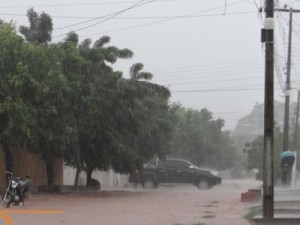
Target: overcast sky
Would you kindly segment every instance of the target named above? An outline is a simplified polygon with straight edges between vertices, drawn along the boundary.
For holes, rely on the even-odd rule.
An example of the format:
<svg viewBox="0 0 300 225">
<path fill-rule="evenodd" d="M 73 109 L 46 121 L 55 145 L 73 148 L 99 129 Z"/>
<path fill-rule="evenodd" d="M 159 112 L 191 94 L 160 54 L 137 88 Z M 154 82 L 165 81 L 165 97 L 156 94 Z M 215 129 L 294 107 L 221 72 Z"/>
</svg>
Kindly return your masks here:
<svg viewBox="0 0 300 225">
<path fill-rule="evenodd" d="M 144 64 L 144 70 L 154 74 L 153 82 L 168 86 L 172 95 L 171 102 L 180 102 L 182 106 L 197 109 L 208 108 L 213 114 L 214 118 L 224 118 L 226 129 L 234 129 L 238 119 L 250 113 L 255 103 L 264 103 L 264 47 L 260 42 L 260 31 L 263 26 L 264 14 L 258 14 L 258 8 L 264 5 L 264 0 L 209 0 L 76 0 L 58 1 L 34 0 L 11 0 L 0 3 L 0 18 L 6 21 L 14 21 L 17 26 L 28 25 L 26 14 L 28 8 L 32 7 L 39 13 L 43 11 L 47 13 L 52 17 L 54 26 L 53 37 L 53 42 L 62 40 L 67 32 L 74 31 L 79 34 L 80 40 L 90 38 L 94 41 L 105 34 L 111 37 L 111 44 L 121 48 L 130 48 L 134 53 L 134 57 L 130 60 L 123 60 L 116 63 L 114 68 L 123 72 L 127 78 L 129 69 L 133 63 L 139 62 Z M 288 13 L 276 13 L 276 59 L 275 100 L 284 101 L 282 94 L 285 78 L 285 60 L 287 53 Z M 295 14 L 293 26 L 293 65 L 291 77 L 293 90 L 291 101 L 296 101 L 297 88 L 300 84 L 300 50 L 299 46 L 300 36 L 300 16 Z M 300 9 L 300 0 L 284 0 L 277 7 L 282 7 L 286 4 L 291 7 Z"/>
</svg>

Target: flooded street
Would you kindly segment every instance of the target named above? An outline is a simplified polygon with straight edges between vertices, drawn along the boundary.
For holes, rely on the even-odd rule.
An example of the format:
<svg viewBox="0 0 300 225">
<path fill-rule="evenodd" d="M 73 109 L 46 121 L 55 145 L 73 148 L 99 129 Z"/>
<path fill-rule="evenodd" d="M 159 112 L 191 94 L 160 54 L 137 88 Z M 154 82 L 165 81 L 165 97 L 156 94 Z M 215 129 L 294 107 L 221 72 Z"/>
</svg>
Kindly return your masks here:
<svg viewBox="0 0 300 225">
<path fill-rule="evenodd" d="M 249 223 L 243 218 L 251 204 L 247 203 L 241 203 L 240 198 L 240 194 L 252 188 L 256 188 L 260 186 L 261 182 L 250 179 L 245 179 L 241 180 L 223 180 L 223 183 L 209 190 L 202 191 L 191 185 L 181 185 L 161 186 L 156 190 L 148 190 L 128 188 L 120 190 L 108 191 L 104 190 L 96 194 L 91 193 L 79 194 L 51 195 L 45 195 L 31 196 L 23 207 L 17 206 L 11 206 L 11 210 L 19 209 L 28 210 L 62 210 L 62 213 L 55 214 L 55 211 L 50 211 L 47 214 L 40 211 L 38 215 L 30 211 L 26 213 L 14 212 L 7 214 L 13 219 L 14 225 L 57 225 L 61 224 L 72 225 L 102 224 L 105 225 L 172 225 L 179 224 L 188 225 L 197 223 L 201 223 L 209 225 L 248 225 Z M 0 221 L 1 225 L 6 223 Z"/>
</svg>

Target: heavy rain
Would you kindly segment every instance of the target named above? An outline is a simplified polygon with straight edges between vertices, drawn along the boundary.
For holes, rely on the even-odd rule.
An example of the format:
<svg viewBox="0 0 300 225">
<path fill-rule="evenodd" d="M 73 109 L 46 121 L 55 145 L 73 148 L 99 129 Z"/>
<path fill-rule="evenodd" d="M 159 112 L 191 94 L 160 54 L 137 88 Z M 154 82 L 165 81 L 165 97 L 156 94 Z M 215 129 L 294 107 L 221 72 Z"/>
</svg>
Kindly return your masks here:
<svg viewBox="0 0 300 225">
<path fill-rule="evenodd" d="M 298 123 L 300 95 L 299 87 L 300 2 L 296 0 L 275 1 L 271 0 L 201 0 L 114 0 L 84 1 L 80 0 L 54 1 L 13 0 L 0 3 L 0 189 L 1 193 L 0 224 L 41 225 L 77 225 L 94 224 L 117 225 L 220 225 L 275 224 L 299 224 L 300 210 L 297 151 L 300 147 Z"/>
</svg>

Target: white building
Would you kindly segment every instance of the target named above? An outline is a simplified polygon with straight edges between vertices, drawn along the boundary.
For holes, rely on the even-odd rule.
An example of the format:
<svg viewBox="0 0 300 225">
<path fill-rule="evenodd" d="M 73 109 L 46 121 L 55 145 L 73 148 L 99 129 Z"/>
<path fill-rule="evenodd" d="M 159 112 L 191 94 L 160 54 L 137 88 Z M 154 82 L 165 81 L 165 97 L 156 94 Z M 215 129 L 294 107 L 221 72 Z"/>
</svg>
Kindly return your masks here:
<svg viewBox="0 0 300 225">
<path fill-rule="evenodd" d="M 101 189 L 116 189 L 126 187 L 128 184 L 128 177 L 127 175 L 123 175 L 116 173 L 112 170 L 111 170 L 107 172 L 99 171 L 94 171 L 91 177 L 99 181 L 101 185 Z M 63 185 L 74 185 L 76 173 L 76 169 L 73 168 L 68 166 L 65 166 L 63 172 Z M 85 186 L 86 184 L 86 174 L 85 172 L 81 172 L 79 176 L 78 186 Z"/>
</svg>

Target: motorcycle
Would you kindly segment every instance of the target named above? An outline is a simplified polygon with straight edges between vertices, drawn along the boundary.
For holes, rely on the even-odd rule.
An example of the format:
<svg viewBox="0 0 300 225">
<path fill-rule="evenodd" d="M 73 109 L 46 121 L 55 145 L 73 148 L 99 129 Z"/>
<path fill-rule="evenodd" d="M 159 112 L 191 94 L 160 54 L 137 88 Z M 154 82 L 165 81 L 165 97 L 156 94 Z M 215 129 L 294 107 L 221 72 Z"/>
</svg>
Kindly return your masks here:
<svg viewBox="0 0 300 225">
<path fill-rule="evenodd" d="M 6 171 L 5 172 L 8 177 L 8 185 L 4 194 L 2 198 L 1 203 L 4 202 L 6 206 L 6 208 L 9 208 L 11 203 L 15 203 L 15 205 L 23 205 L 26 197 L 26 194 L 29 190 L 30 181 L 29 176 L 25 177 L 27 178 L 15 177 L 12 172 Z"/>
</svg>

